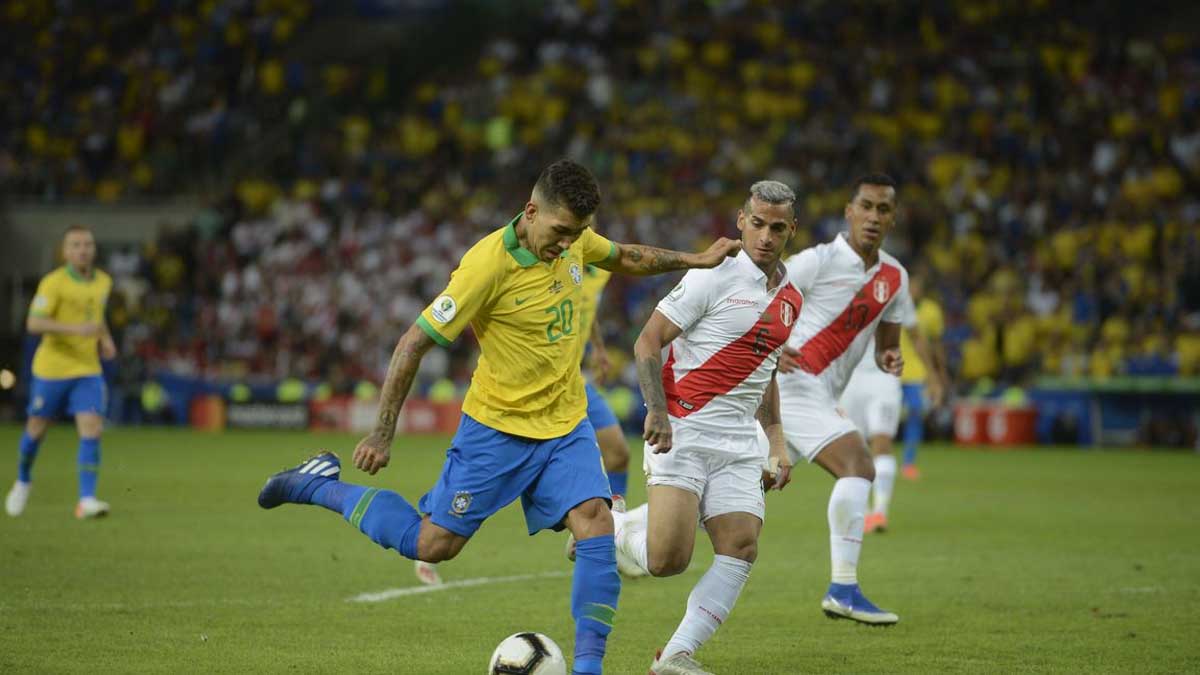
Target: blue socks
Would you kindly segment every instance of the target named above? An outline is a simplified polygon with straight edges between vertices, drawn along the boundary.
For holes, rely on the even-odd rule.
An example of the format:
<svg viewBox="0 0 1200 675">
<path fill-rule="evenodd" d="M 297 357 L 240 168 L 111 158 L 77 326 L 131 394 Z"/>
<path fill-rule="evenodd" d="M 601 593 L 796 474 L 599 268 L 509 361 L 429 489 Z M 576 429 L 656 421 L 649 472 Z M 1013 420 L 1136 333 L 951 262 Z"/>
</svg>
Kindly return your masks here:
<svg viewBox="0 0 1200 675">
<path fill-rule="evenodd" d="M 612 472 L 608 474 L 610 485 L 610 490 L 613 495 L 620 495 L 624 497 L 626 493 L 628 481 L 628 473 L 624 471 L 620 472 Z"/>
<path fill-rule="evenodd" d="M 341 513 L 343 518 L 381 546 L 395 550 L 407 558 L 416 560 L 417 556 L 417 545 L 422 517 L 405 499 L 395 492 L 351 484 L 332 479 L 312 492 L 311 503 Z"/>
<path fill-rule="evenodd" d="M 32 481 L 31 474 L 32 467 L 37 455 L 40 444 L 40 439 L 34 439 L 28 435 L 28 433 L 23 432 L 20 441 L 19 448 L 18 481 L 25 483 L 29 483 Z"/>
<path fill-rule="evenodd" d="M 615 545 L 614 536 L 609 534 L 578 541 L 576 547 L 576 558 L 571 597 L 571 611 L 576 623 L 574 666 L 573 672 L 578 675 L 597 675 L 601 673 L 607 638 L 612 629 L 621 583 L 616 567 Z"/>
<path fill-rule="evenodd" d="M 100 438 L 84 438 L 79 441 L 78 456 L 79 488 L 79 495 L 81 499 L 95 496 L 97 479 L 100 460 Z"/>
</svg>

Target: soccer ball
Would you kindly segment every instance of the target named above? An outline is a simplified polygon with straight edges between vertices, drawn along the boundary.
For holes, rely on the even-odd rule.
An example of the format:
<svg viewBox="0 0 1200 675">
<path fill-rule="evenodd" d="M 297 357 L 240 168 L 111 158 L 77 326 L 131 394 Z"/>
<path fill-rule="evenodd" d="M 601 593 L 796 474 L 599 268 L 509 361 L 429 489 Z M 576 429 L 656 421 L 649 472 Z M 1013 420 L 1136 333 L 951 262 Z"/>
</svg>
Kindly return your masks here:
<svg viewBox="0 0 1200 675">
<path fill-rule="evenodd" d="M 492 654 L 488 671 L 489 675 L 567 675 L 566 662 L 558 645 L 546 635 L 533 632 L 521 632 L 505 638 Z"/>
</svg>

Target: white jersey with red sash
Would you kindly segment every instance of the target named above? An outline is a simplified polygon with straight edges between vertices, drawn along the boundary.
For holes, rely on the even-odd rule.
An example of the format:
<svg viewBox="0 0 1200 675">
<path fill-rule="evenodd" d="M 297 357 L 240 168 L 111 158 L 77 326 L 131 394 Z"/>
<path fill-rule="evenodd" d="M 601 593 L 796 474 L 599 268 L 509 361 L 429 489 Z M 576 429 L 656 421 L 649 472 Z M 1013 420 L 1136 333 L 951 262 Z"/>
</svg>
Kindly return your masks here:
<svg viewBox="0 0 1200 675">
<path fill-rule="evenodd" d="M 805 300 L 799 319 L 787 344 L 801 353 L 798 359 L 803 373 L 822 381 L 835 398 L 839 397 L 871 342 L 879 322 L 903 323 L 905 317 L 904 306 L 899 300 L 907 295 L 908 273 L 892 255 L 880 250 L 877 263 L 869 269 L 846 240 L 844 234 L 839 234 L 833 241 L 804 250 L 786 261 L 791 283 L 803 293 Z"/>
<path fill-rule="evenodd" d="M 689 428 L 731 436 L 755 437 L 758 425 L 755 415 L 784 346 L 801 313 L 804 298 L 786 278 L 775 288 L 767 289 L 767 278 L 744 251 L 711 270 L 690 270 L 677 287 L 657 305 L 657 310 L 683 331 L 671 344 L 662 374 L 672 428 Z M 757 452 L 753 442 L 728 446 Z"/>
</svg>

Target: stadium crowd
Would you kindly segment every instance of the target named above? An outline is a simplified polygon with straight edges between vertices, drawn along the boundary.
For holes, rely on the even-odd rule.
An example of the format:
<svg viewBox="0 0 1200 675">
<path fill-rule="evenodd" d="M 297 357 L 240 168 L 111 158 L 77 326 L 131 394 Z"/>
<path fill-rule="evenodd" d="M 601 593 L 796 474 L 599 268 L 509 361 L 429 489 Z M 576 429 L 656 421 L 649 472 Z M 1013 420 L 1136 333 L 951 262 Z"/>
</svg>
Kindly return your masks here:
<svg viewBox="0 0 1200 675">
<path fill-rule="evenodd" d="M 56 37 L 79 21 L 51 21 L 8 48 L 28 55 L 4 68 L 3 87 L 36 100 L 36 119 L 9 118 L 5 178 L 30 191 L 73 194 L 90 185 L 97 196 L 178 190 L 187 173 L 154 169 L 161 154 L 182 165 L 202 156 L 219 163 L 234 148 L 214 140 L 225 124 L 259 125 L 263 108 L 287 110 L 288 140 L 268 170 L 245 173 L 191 223 L 170 226 L 153 246 L 112 251 L 106 263 L 117 282 L 112 319 L 129 352 L 148 366 L 215 376 L 307 376 L 345 386 L 357 379 L 381 380 L 394 341 L 444 282 L 468 243 L 510 219 L 527 199 L 523 191 L 544 164 L 565 153 L 591 166 L 605 191 L 597 228 L 617 239 L 690 249 L 734 229 L 734 216 L 750 182 L 770 175 L 792 185 L 801 196 L 799 248 L 829 238 L 839 229 L 849 181 L 869 169 L 888 171 L 901 181 L 902 222 L 886 247 L 918 273 L 945 309 L 951 369 L 959 383 L 1025 383 L 1039 375 L 1104 378 L 1125 374 L 1200 374 L 1200 44 L 1194 31 L 1138 15 L 1136 7 L 972 1 L 874 4 L 870 22 L 840 3 L 799 4 L 785 10 L 758 3 L 552 2 L 544 8 L 537 40 L 494 38 L 468 67 L 431 74 L 396 97 L 382 65 L 324 64 L 321 78 L 288 77 L 296 68 L 270 56 L 309 11 L 306 2 L 230 3 L 237 11 L 155 13 L 123 58 L 111 50 L 118 31 L 76 33 L 79 52 L 60 52 Z M 612 283 L 602 321 L 619 365 L 644 316 L 672 280 Z M 472 348 L 464 343 L 427 363 L 426 381 L 469 374 Z M 40 78 L 72 53 L 82 65 L 82 76 Z M 123 116 L 131 109 L 148 110 L 146 118 Z"/>
</svg>

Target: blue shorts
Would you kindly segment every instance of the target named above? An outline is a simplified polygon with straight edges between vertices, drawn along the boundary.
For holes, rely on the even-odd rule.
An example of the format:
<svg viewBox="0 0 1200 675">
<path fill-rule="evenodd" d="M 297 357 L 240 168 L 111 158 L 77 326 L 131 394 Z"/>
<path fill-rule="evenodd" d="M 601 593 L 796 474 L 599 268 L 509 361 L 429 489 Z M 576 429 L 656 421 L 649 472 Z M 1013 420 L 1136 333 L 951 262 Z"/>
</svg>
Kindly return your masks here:
<svg viewBox="0 0 1200 675">
<path fill-rule="evenodd" d="M 511 435 L 484 425 L 463 413 L 438 482 L 419 502 L 419 512 L 430 515 L 433 523 L 464 537 L 471 537 L 486 519 L 520 496 L 530 535 L 544 529 L 562 530 L 565 516 L 576 506 L 590 499 L 601 498 L 611 503 L 611 494 L 592 425 L 585 418 L 566 436 L 545 440 L 532 439 Z"/>
<path fill-rule="evenodd" d="M 79 413 L 91 413 L 103 415 L 106 408 L 106 388 L 102 375 L 60 379 L 45 379 L 33 376 L 31 380 L 29 405 L 27 409 L 27 415 L 54 419 L 65 411 L 69 415 L 75 415 Z"/>
<path fill-rule="evenodd" d="M 619 425 L 619 421 L 604 398 L 591 382 L 585 382 L 585 388 L 587 399 L 587 417 L 593 429 L 598 430 Z"/>
</svg>

